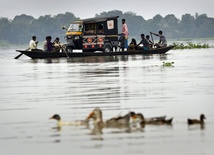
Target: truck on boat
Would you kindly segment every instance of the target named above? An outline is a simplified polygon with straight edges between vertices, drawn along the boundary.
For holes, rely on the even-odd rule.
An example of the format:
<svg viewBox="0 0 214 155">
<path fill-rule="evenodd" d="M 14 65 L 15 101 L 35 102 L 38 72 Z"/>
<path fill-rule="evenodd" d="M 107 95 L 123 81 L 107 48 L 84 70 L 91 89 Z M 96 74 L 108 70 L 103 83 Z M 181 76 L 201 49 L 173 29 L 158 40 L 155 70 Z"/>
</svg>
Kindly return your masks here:
<svg viewBox="0 0 214 155">
<path fill-rule="evenodd" d="M 62 45 L 62 52 L 55 52 L 51 51 L 49 52 L 45 52 L 39 49 L 34 49 L 30 51 L 26 50 L 15 50 L 21 53 L 14 58 L 17 59 L 23 54 L 33 59 L 59 58 L 67 57 L 68 58 L 77 57 L 100 56 L 106 56 L 129 55 L 134 55 L 138 54 L 142 55 L 147 54 L 164 54 L 175 47 L 174 45 L 169 46 L 161 48 L 157 48 L 146 50 L 139 49 L 134 51 L 127 49 L 127 51 L 116 51 L 119 42 L 118 37 L 118 16 L 111 17 L 103 17 L 91 18 L 80 20 L 72 21 L 68 29 L 64 27 L 66 30 L 66 43 Z M 82 52 L 74 52 L 74 50 L 82 50 Z M 121 41 L 121 47 L 123 44 Z M 102 51 L 100 52 L 94 52 L 96 51 Z"/>
<path fill-rule="evenodd" d="M 109 52 L 113 51 L 113 48 L 116 48 L 118 44 L 118 17 L 120 16 L 113 16 L 111 17 L 103 17 L 91 18 L 80 20 L 72 21 L 68 29 L 64 27 L 62 28 L 67 30 L 66 35 L 66 44 L 64 44 L 65 53 L 66 52 L 73 52 L 73 50 L 77 50 L 75 49 L 81 50 L 84 52 L 91 52 L 98 51 Z"/>
</svg>

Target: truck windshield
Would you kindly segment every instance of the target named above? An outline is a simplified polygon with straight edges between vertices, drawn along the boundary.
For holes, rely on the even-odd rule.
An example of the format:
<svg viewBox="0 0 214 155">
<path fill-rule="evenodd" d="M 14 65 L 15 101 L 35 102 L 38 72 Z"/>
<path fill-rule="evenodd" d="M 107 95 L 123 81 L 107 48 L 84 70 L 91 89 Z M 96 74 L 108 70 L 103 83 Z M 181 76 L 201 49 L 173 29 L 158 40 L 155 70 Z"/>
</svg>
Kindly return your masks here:
<svg viewBox="0 0 214 155">
<path fill-rule="evenodd" d="M 69 28 L 68 29 L 69 32 L 73 32 L 82 31 L 82 24 L 76 23 L 74 24 L 70 24 Z"/>
</svg>

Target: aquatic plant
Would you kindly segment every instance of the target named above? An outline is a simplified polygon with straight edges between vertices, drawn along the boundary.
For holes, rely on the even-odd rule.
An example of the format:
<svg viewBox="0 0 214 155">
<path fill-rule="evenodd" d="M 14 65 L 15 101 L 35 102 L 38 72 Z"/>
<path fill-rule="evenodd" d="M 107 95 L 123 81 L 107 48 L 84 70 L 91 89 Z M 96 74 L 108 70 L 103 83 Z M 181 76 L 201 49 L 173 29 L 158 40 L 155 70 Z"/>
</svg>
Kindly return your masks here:
<svg viewBox="0 0 214 155">
<path fill-rule="evenodd" d="M 0 40 L 0 47 L 8 47 L 10 45 L 4 41 Z"/>
<path fill-rule="evenodd" d="M 196 44 L 195 44 L 191 42 L 186 43 L 188 44 L 180 43 L 173 43 L 174 46 L 175 44 L 175 48 L 173 49 L 194 49 L 209 48 L 213 48 L 213 46 L 209 46 L 211 45 L 205 43 L 203 44 L 200 43 Z"/>
</svg>

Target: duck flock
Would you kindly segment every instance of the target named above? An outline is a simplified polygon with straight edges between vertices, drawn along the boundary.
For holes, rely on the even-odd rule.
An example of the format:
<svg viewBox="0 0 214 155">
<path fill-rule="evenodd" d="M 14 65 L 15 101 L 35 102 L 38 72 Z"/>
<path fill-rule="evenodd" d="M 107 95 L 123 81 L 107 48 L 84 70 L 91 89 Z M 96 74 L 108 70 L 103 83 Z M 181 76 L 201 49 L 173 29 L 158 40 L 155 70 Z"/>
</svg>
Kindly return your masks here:
<svg viewBox="0 0 214 155">
<path fill-rule="evenodd" d="M 162 116 L 147 118 L 144 117 L 142 113 L 129 112 L 125 115 L 123 116 L 119 116 L 111 118 L 105 121 L 103 121 L 103 119 L 102 110 L 99 108 L 95 108 L 87 117 L 85 120 L 76 121 L 70 122 L 62 121 L 62 120 L 59 114 L 56 114 L 49 118 L 52 119 L 53 119 L 57 121 L 57 126 L 60 127 L 64 125 L 73 125 L 77 126 L 88 125 L 90 121 L 93 121 L 93 125 L 95 126 L 104 127 L 115 127 L 130 126 L 131 123 L 136 125 L 136 124 L 141 126 L 139 127 L 146 127 L 144 126 L 148 124 L 157 125 L 172 125 L 173 118 L 166 119 L 168 118 L 166 116 Z M 206 119 L 205 115 L 201 113 L 200 118 L 201 119 L 192 119 L 188 118 L 187 120 L 187 124 L 190 125 L 197 124 L 204 125 L 204 119 Z"/>
</svg>

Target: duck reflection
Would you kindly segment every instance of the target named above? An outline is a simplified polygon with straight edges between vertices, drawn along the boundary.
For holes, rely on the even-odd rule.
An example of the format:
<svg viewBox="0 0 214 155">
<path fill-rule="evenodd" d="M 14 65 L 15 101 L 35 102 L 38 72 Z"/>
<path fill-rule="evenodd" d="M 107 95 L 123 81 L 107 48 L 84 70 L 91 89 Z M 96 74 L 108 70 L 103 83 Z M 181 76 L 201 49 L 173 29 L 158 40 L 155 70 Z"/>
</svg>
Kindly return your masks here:
<svg viewBox="0 0 214 155">
<path fill-rule="evenodd" d="M 93 128 L 91 132 L 92 135 L 98 135 L 103 134 L 103 126 L 99 124 L 95 124 L 93 127 Z"/>
<path fill-rule="evenodd" d="M 59 132 L 63 129 L 62 128 L 61 126 L 55 126 L 57 127 L 52 127 L 52 129 L 58 132 Z"/>
</svg>

